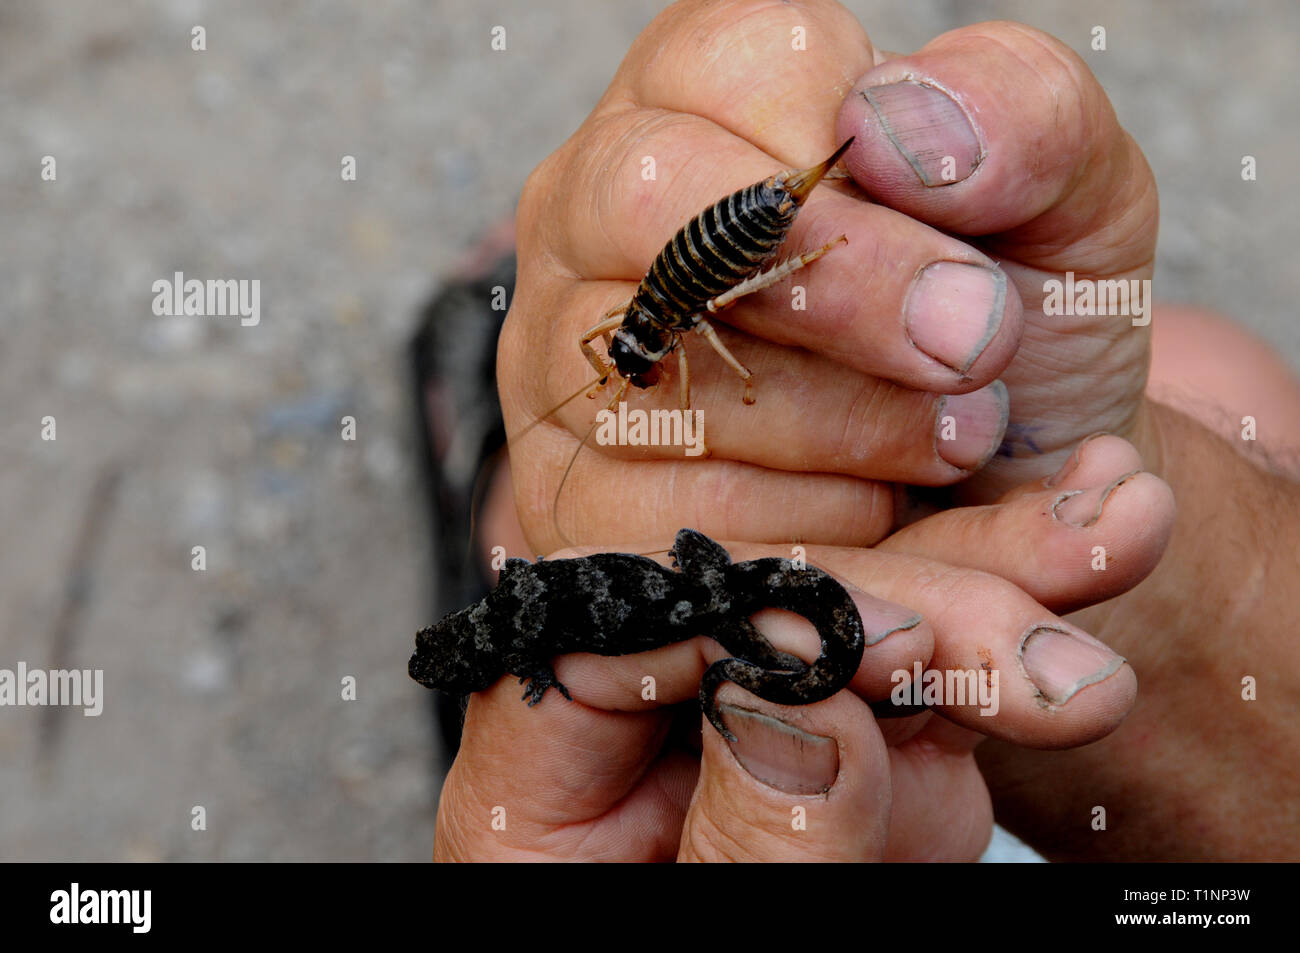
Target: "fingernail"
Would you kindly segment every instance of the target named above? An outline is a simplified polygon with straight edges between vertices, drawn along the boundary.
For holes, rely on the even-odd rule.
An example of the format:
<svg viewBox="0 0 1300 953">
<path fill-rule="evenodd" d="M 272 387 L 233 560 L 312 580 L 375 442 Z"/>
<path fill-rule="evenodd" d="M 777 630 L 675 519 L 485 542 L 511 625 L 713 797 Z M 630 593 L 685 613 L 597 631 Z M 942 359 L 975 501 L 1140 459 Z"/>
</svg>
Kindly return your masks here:
<svg viewBox="0 0 1300 953">
<path fill-rule="evenodd" d="M 936 451 L 941 458 L 954 466 L 973 471 L 983 466 L 999 448 L 1007 424 L 1009 409 L 1009 397 L 1005 384 L 996 380 L 985 387 L 968 394 L 944 396 L 938 404 L 936 420 Z"/>
<path fill-rule="evenodd" d="M 874 111 L 884 132 L 927 188 L 948 185 L 966 179 L 981 162 L 982 152 L 978 137 L 964 111 L 951 97 L 936 87 L 911 81 L 904 81 L 888 85 L 864 88 L 861 94 Z"/>
<path fill-rule="evenodd" d="M 1108 431 L 1100 431 L 1086 436 L 1078 445 L 1060 469 L 1054 474 L 1044 480 L 1044 487 L 1051 488 L 1058 485 L 1077 468 L 1081 460 L 1081 456 L 1084 446 L 1095 438 L 1108 435 Z"/>
<path fill-rule="evenodd" d="M 1002 321 L 1006 302 L 1006 275 L 998 269 L 950 261 L 938 261 L 928 265 L 916 276 L 909 290 L 904 307 L 905 325 L 909 339 L 919 350 L 960 374 L 965 375 L 995 335 Z"/>
<path fill-rule="evenodd" d="M 719 706 L 727 726 L 738 739 L 729 745 L 737 760 L 748 773 L 767 786 L 789 794 L 816 794 L 825 792 L 834 784 L 839 770 L 838 746 L 835 739 L 808 733 L 763 713 L 723 703 Z"/>
<path fill-rule="evenodd" d="M 1043 698 L 1053 705 L 1062 705 L 1084 687 L 1102 681 L 1120 668 L 1127 661 L 1101 642 L 1082 632 L 1061 624 L 1043 624 L 1031 628 L 1022 638 L 1018 654 L 1025 673 Z"/>
<path fill-rule="evenodd" d="M 870 613 L 860 611 L 866 635 L 865 646 L 870 647 L 878 644 L 891 635 L 897 632 L 913 630 L 922 622 L 922 614 L 913 613 L 900 619 L 896 618 L 909 611 L 900 606 L 889 606 Z"/>
<path fill-rule="evenodd" d="M 896 632 L 912 630 L 922 623 L 924 617 L 910 608 L 882 599 L 864 591 L 847 582 L 841 582 L 853 600 L 861 619 L 865 635 L 864 644 L 868 647 L 878 644 Z"/>
<path fill-rule="evenodd" d="M 1064 493 L 1057 497 L 1052 506 L 1053 517 L 1072 526 L 1083 528 L 1094 525 L 1101 517 L 1106 503 L 1113 493 L 1124 483 L 1144 471 L 1134 470 L 1125 474 L 1103 487 L 1084 491 L 1073 491 Z"/>
</svg>

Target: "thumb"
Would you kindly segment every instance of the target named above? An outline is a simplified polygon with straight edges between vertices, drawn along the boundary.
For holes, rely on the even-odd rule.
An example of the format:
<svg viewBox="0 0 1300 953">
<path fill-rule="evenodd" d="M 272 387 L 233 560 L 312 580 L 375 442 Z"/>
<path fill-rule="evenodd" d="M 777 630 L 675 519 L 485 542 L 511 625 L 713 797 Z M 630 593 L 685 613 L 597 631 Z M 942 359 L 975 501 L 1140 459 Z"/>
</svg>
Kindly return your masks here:
<svg viewBox="0 0 1300 953">
<path fill-rule="evenodd" d="M 1078 55 L 1053 36 L 1017 23 L 991 21 L 944 33 L 915 54 L 892 59 L 864 74 L 842 104 L 837 127 L 838 140 L 857 137 L 844 162 L 861 185 L 887 205 L 935 227 L 965 235 L 994 236 L 997 255 L 1053 272 L 1067 268 L 1105 276 L 1150 267 L 1156 241 L 1158 204 L 1154 178 L 1136 142 L 1124 131 L 1101 85 Z"/>
<path fill-rule="evenodd" d="M 678 855 L 681 861 L 879 861 L 883 858 L 891 811 L 889 760 L 884 740 L 865 702 L 848 691 L 810 706 L 778 706 L 758 699 L 732 684 L 720 689 L 720 712 L 737 741 L 729 742 L 705 722 L 700 776 L 685 819 Z"/>
</svg>

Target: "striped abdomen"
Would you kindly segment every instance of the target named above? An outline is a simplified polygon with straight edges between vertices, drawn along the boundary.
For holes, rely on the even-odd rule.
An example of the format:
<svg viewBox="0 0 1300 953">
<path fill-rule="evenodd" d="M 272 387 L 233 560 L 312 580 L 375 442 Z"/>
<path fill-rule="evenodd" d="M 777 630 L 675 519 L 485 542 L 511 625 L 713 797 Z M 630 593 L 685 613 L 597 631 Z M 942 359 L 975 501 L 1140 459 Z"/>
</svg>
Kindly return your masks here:
<svg viewBox="0 0 1300 953">
<path fill-rule="evenodd" d="M 800 208 L 788 190 L 771 176 L 719 200 L 678 231 L 659 254 L 634 295 L 628 314 L 641 310 L 663 327 L 686 330 L 693 327 L 708 301 L 754 274 L 776 254 Z"/>
</svg>

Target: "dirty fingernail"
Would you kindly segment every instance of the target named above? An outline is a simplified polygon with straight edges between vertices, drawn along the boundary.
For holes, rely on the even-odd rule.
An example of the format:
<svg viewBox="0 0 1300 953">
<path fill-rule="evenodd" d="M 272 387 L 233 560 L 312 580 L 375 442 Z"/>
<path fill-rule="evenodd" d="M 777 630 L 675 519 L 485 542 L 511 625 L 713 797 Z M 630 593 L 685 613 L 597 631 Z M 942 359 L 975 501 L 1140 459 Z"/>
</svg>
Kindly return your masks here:
<svg viewBox="0 0 1300 953">
<path fill-rule="evenodd" d="M 1093 525 L 1101 518 L 1106 503 L 1117 489 L 1124 483 L 1143 472 L 1142 470 L 1133 470 L 1121 476 L 1105 486 L 1089 490 L 1068 492 L 1060 495 L 1052 505 L 1052 514 L 1056 519 L 1076 527 L 1085 528 Z"/>
<path fill-rule="evenodd" d="M 999 448 L 1008 421 L 1009 397 L 1005 385 L 1000 381 L 995 381 L 985 387 L 968 394 L 945 396 L 939 401 L 936 422 L 936 451 L 941 458 L 950 464 L 968 470 L 975 470 L 983 466 Z"/>
<path fill-rule="evenodd" d="M 723 703 L 719 706 L 727 726 L 738 740 L 729 744 L 736 759 L 747 772 L 765 785 L 789 794 L 813 794 L 825 792 L 835 783 L 839 769 L 838 746 L 835 739 L 808 733 L 763 713 Z"/>
<path fill-rule="evenodd" d="M 979 140 L 964 111 L 951 97 L 936 87 L 911 81 L 904 81 L 887 85 L 863 88 L 860 93 L 873 110 L 885 134 L 927 187 L 949 185 L 967 178 L 983 158 Z"/>
<path fill-rule="evenodd" d="M 1113 674 L 1125 663 L 1125 659 L 1091 636 L 1063 625 L 1044 624 L 1033 627 L 1022 637 L 1019 654 L 1023 669 L 1040 694 L 1051 704 L 1062 705 L 1083 688 L 1101 681 Z"/>
<path fill-rule="evenodd" d="M 937 261 L 928 265 L 915 277 L 907 295 L 904 312 L 906 330 L 911 343 L 924 353 L 960 374 L 965 374 L 983 352 L 1000 327 L 1006 306 L 1006 275 L 999 269 L 952 261 Z"/>
<path fill-rule="evenodd" d="M 920 613 L 911 613 L 903 607 L 897 606 L 873 614 L 861 613 L 866 634 L 865 645 L 869 647 L 876 645 L 895 633 L 914 629 L 924 620 Z"/>
<path fill-rule="evenodd" d="M 923 622 L 923 615 L 902 605 L 877 597 L 858 588 L 849 582 L 841 580 L 843 586 L 850 595 L 860 615 L 865 635 L 865 646 L 870 647 L 876 645 L 897 632 L 913 630 Z"/>
<path fill-rule="evenodd" d="M 1108 431 L 1101 431 L 1085 436 L 1058 471 L 1044 480 L 1044 487 L 1051 488 L 1058 485 L 1077 469 L 1085 446 L 1091 441 L 1099 437 L 1108 435 Z"/>
</svg>

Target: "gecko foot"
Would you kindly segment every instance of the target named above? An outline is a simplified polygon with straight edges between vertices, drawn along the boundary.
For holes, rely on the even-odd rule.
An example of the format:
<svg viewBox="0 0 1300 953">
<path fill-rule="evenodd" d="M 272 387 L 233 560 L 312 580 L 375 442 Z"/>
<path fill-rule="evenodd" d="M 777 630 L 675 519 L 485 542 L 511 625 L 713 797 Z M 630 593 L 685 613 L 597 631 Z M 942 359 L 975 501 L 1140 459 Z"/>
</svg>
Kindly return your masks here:
<svg viewBox="0 0 1300 953">
<path fill-rule="evenodd" d="M 548 667 L 542 670 L 519 677 L 520 684 L 526 684 L 526 689 L 521 699 L 526 701 L 531 708 L 539 703 L 549 688 L 554 686 L 567 700 L 572 701 L 572 696 L 564 685 L 558 681 L 553 670 Z"/>
</svg>

